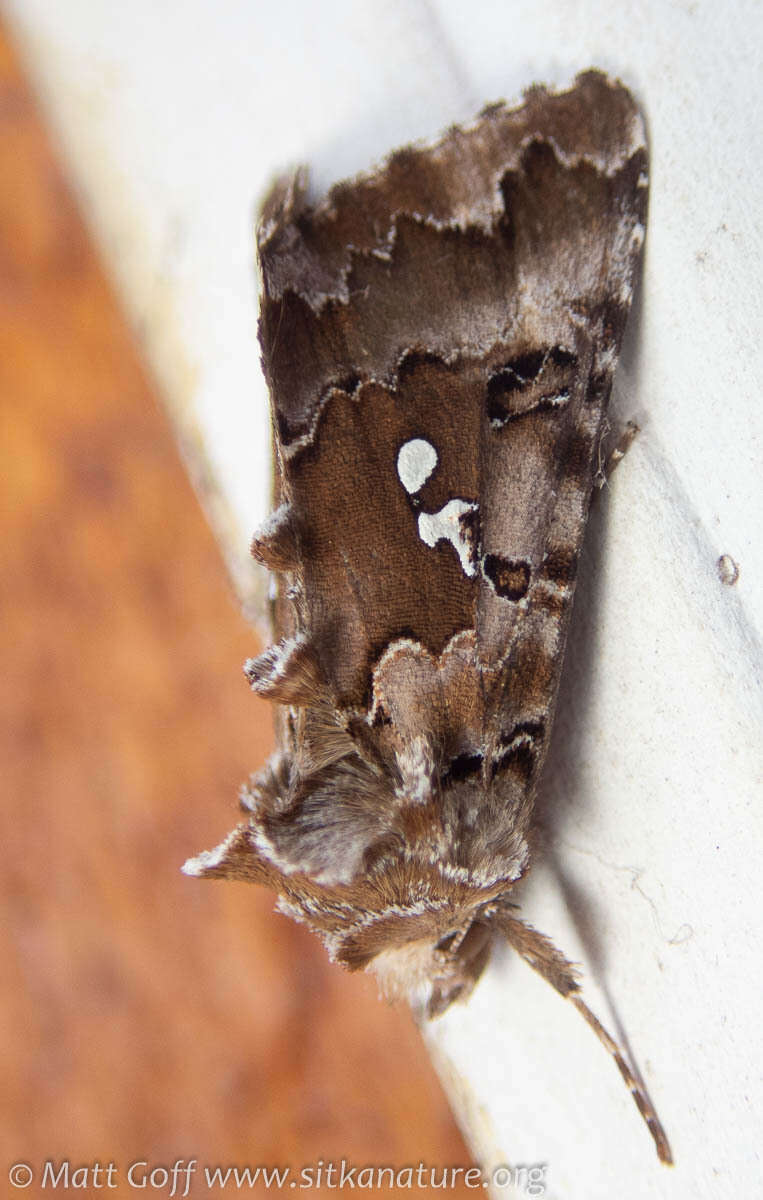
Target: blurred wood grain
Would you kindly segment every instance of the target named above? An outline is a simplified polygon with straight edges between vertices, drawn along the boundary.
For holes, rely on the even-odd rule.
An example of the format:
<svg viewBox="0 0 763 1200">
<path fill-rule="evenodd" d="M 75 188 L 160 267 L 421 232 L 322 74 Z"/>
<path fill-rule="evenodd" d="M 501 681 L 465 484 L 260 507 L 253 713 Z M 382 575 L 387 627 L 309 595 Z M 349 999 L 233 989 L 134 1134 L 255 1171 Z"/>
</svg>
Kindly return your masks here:
<svg viewBox="0 0 763 1200">
<path fill-rule="evenodd" d="M 237 784 L 267 755 L 271 734 L 269 708 L 247 692 L 240 661 L 258 650 L 235 605 L 219 554 L 178 458 L 170 429 L 77 212 L 6 35 L 0 29 L 0 408 L 2 413 L 3 503 L 0 709 L 2 716 L 2 1097 L 3 1174 L 18 1159 L 38 1168 L 46 1159 L 117 1163 L 117 1194 L 132 1194 L 123 1174 L 136 1159 L 167 1166 L 180 1157 L 210 1164 L 306 1165 L 343 1159 L 382 1166 L 471 1164 L 409 1014 L 378 1001 L 374 983 L 331 967 L 317 941 L 272 910 L 272 897 L 244 885 L 205 883 L 180 876 L 184 858 L 216 843 L 235 821 Z"/>
</svg>

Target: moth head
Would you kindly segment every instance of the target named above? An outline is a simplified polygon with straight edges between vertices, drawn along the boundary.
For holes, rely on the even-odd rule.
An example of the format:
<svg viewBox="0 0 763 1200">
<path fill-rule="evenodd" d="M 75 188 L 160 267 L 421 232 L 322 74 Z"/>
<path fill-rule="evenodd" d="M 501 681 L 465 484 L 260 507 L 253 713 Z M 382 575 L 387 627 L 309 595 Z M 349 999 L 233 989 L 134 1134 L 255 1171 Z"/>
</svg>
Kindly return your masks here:
<svg viewBox="0 0 763 1200">
<path fill-rule="evenodd" d="M 263 851 L 251 822 L 240 825 L 220 846 L 184 864 L 187 875 L 248 880 L 265 886 L 278 893 L 278 910 L 308 926 L 322 938 L 332 960 L 352 971 L 366 970 L 376 974 L 383 992 L 391 999 L 403 998 L 429 1017 L 441 1014 L 454 1000 L 467 998 L 490 958 L 492 911 L 505 904 L 517 877 L 507 875 L 481 879 L 445 860 L 390 853 L 346 883 L 322 883 L 304 871 L 283 872 Z"/>
<path fill-rule="evenodd" d="M 477 918 L 464 926 L 450 931 L 437 940 L 419 939 L 382 951 L 371 960 L 369 967 L 377 977 L 382 991 L 391 1000 L 405 999 L 430 1018 L 440 1015 L 454 1002 L 468 997 L 489 960 L 491 948 L 491 932 L 488 923 Z"/>
</svg>

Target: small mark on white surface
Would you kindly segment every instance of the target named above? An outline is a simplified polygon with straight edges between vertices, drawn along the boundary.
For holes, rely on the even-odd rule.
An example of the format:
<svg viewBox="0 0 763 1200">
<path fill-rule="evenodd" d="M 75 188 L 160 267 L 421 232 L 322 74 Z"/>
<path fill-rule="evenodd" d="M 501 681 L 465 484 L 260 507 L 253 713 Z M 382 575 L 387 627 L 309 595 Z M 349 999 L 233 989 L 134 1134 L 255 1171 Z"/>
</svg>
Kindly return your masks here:
<svg viewBox="0 0 763 1200">
<path fill-rule="evenodd" d="M 478 512 L 478 505 L 458 498 L 449 501 L 439 512 L 432 514 L 420 513 L 418 520 L 418 533 L 425 544 L 433 548 L 441 540 L 449 540 L 458 554 L 463 571 L 469 577 L 473 577 L 476 569 L 473 559 L 473 547 L 470 529 L 463 519 L 466 515 Z"/>
<path fill-rule="evenodd" d="M 719 577 L 721 582 L 729 586 L 733 586 L 738 581 L 739 575 L 739 566 L 729 554 L 722 554 L 717 561 L 717 568 Z"/>
<path fill-rule="evenodd" d="M 403 444 L 398 453 L 397 462 L 397 469 L 400 480 L 407 492 L 412 495 L 419 491 L 430 476 L 437 465 L 438 457 L 436 449 L 429 441 L 419 438 L 409 440 Z"/>
<path fill-rule="evenodd" d="M 680 945 L 685 943 L 695 936 L 693 928 L 690 924 L 685 923 L 681 925 L 675 934 L 668 941 L 668 945 Z"/>
</svg>

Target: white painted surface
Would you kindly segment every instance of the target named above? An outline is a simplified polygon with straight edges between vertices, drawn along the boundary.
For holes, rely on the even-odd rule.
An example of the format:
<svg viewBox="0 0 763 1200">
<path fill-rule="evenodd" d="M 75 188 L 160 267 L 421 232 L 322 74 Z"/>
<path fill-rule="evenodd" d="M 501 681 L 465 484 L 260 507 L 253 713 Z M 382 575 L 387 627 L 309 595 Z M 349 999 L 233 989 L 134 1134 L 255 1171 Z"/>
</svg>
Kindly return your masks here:
<svg viewBox="0 0 763 1200">
<path fill-rule="evenodd" d="M 652 188 L 643 289 L 616 383 L 616 410 L 644 427 L 592 518 L 552 753 L 541 801 L 548 848 L 523 896 L 524 914 L 585 965 L 588 997 L 606 1020 L 611 999 L 672 1140 L 678 1166 L 662 1169 L 616 1072 L 577 1014 L 512 955 L 502 954 L 466 1007 L 450 1011 L 428 1033 L 474 1141 L 488 1162 L 547 1164 L 545 1194 L 559 1198 L 752 1196 L 760 1190 L 761 1031 L 760 704 L 762 596 L 760 195 L 763 188 L 762 7 L 756 0 L 625 2 L 398 0 L 254 3 L 243 0 L 131 0 L 5 0 L 94 225 L 175 414 L 199 452 L 190 457 L 243 588 L 249 534 L 267 510 L 268 428 L 254 336 L 253 209 L 271 174 L 291 162 L 309 161 L 319 186 L 367 165 L 395 145 L 473 115 L 485 100 L 515 96 L 532 80 L 564 84 L 592 63 L 620 76 L 642 101 L 650 129 Z M 723 585 L 716 566 L 723 553 L 740 566 L 736 585 Z"/>
</svg>

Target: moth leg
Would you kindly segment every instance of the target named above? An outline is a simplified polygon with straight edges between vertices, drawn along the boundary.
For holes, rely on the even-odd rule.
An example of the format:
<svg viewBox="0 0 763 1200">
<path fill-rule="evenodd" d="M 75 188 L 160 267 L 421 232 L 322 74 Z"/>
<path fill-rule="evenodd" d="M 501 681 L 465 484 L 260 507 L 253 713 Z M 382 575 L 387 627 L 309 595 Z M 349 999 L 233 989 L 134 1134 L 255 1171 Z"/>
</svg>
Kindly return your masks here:
<svg viewBox="0 0 763 1200">
<path fill-rule="evenodd" d="M 621 1049 L 578 993 L 580 989 L 576 969 L 547 937 L 529 925 L 503 911 L 497 910 L 493 918 L 509 943 L 521 957 L 563 996 L 569 998 L 596 1034 L 615 1062 L 653 1139 L 660 1161 L 672 1166 L 673 1160 L 668 1139 L 644 1086 L 637 1080 Z"/>
<path fill-rule="evenodd" d="M 629 419 L 612 447 L 605 454 L 601 442 L 599 448 L 599 462 L 594 477 L 594 485 L 596 489 L 602 489 L 609 481 L 614 470 L 632 444 L 641 429 L 635 421 Z"/>
</svg>

